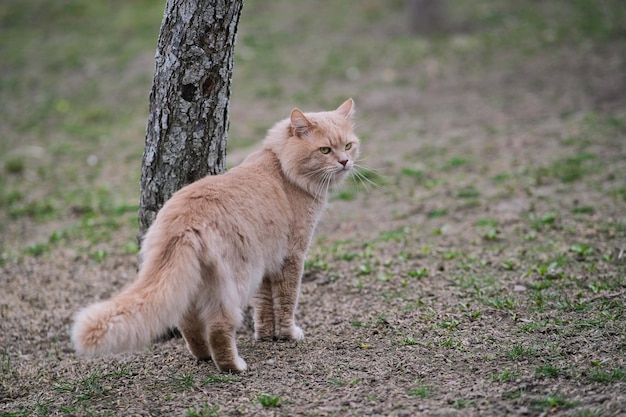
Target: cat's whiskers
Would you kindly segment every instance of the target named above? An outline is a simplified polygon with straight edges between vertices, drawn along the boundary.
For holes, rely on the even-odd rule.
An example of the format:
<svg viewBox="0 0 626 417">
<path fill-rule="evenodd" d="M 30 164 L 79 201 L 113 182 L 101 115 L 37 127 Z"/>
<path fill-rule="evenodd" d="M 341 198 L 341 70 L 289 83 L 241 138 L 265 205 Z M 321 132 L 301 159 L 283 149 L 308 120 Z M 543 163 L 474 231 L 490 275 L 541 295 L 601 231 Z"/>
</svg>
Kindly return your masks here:
<svg viewBox="0 0 626 417">
<path fill-rule="evenodd" d="M 334 176 L 334 172 L 330 168 L 325 168 L 319 181 L 317 187 L 316 192 L 316 196 L 323 197 L 327 195 L 329 190 L 330 185 Z"/>
<path fill-rule="evenodd" d="M 338 190 L 339 189 L 340 181 L 332 181 L 329 185 L 328 189 L 329 188 L 332 188 L 333 192 Z M 337 175 L 341 172 L 339 171 L 340 172 L 335 172 L 335 175 Z M 348 174 L 349 176 L 349 173 Z"/>
<path fill-rule="evenodd" d="M 359 183 L 367 190 L 369 191 L 369 186 L 377 187 L 380 186 L 368 178 L 363 174 L 357 170 L 355 169 L 353 172 L 352 177 Z"/>
<path fill-rule="evenodd" d="M 365 190 L 369 191 L 369 186 L 373 186 L 375 188 L 379 188 L 382 186 L 368 177 L 360 171 L 361 170 L 373 172 L 380 176 L 384 176 L 378 170 L 369 168 L 363 165 L 357 164 L 355 163 L 351 172 L 350 175 L 362 185 L 365 189 Z"/>
<path fill-rule="evenodd" d="M 361 174 L 356 170 L 354 170 L 351 176 L 351 177 L 354 181 L 356 183 L 363 187 L 365 190 L 369 192 L 369 188 L 368 184 L 364 180 L 363 175 Z"/>
<path fill-rule="evenodd" d="M 361 158 L 354 162 L 354 167 L 357 167 L 366 170 L 374 172 L 379 175 L 383 177 L 385 177 L 385 175 L 381 169 L 373 168 L 371 168 L 363 164 L 358 163 L 363 162 L 367 160 L 367 158 Z"/>
<path fill-rule="evenodd" d="M 319 177 L 319 175 L 324 173 L 327 169 L 327 167 L 322 167 L 304 174 L 303 174 L 304 176 L 309 177 L 315 177 L 315 178 Z"/>
<path fill-rule="evenodd" d="M 324 188 L 328 188 L 324 184 L 329 181 L 328 176 L 331 175 L 328 167 L 321 167 L 314 170 L 301 175 L 310 179 L 314 182 L 314 189 L 311 190 L 313 195 L 317 198 L 323 198 L 325 194 L 324 192 Z"/>
</svg>

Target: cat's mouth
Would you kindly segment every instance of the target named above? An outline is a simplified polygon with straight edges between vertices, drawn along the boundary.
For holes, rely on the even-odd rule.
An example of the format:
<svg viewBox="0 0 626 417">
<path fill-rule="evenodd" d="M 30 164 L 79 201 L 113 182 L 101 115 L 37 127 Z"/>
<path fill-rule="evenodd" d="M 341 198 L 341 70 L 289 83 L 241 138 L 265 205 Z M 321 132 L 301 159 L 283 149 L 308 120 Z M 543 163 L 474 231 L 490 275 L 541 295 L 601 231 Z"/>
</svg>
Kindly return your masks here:
<svg viewBox="0 0 626 417">
<path fill-rule="evenodd" d="M 349 173 L 352 167 L 352 166 L 347 164 L 347 165 L 339 167 L 334 171 L 334 176 L 340 178 Z"/>
<path fill-rule="evenodd" d="M 345 167 L 337 168 L 333 173 L 329 182 L 333 185 L 337 185 L 345 179 L 349 175 L 351 171 L 351 167 L 347 166 Z"/>
</svg>

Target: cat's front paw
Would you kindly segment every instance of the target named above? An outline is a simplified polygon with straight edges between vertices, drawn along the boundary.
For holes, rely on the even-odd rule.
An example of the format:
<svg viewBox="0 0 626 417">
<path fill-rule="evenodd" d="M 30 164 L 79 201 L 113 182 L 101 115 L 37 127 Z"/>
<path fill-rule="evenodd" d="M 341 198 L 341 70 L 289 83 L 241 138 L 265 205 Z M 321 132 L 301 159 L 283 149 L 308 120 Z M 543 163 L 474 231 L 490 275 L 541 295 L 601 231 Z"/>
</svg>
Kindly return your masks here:
<svg viewBox="0 0 626 417">
<path fill-rule="evenodd" d="M 303 340 L 305 336 L 303 330 L 298 326 L 294 326 L 292 329 L 292 339 L 295 340 Z"/>
<path fill-rule="evenodd" d="M 236 372 L 242 372 L 246 370 L 247 370 L 247 364 L 245 360 L 239 356 L 235 358 L 235 362 Z"/>
</svg>

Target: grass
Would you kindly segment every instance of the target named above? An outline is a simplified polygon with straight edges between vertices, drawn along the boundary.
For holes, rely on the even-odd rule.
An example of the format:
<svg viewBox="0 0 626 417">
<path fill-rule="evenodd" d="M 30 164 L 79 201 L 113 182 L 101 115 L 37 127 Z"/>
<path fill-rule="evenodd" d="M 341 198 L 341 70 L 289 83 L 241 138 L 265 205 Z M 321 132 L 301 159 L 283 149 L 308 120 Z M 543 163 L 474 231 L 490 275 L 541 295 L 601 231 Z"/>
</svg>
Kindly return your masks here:
<svg viewBox="0 0 626 417">
<path fill-rule="evenodd" d="M 621 381 L 626 381 L 626 369 L 622 368 L 616 368 L 611 370 L 593 369 L 589 375 L 589 379 L 594 382 L 603 383 L 611 383 Z"/>
<path fill-rule="evenodd" d="M 136 94 L 138 88 L 146 88 L 150 78 L 118 78 L 106 92 L 100 89 L 107 81 L 106 73 L 118 73 L 133 66 L 135 57 L 154 48 L 163 6 L 143 1 L 125 7 L 99 2 L 85 3 L 69 0 L 57 4 L 37 5 L 33 2 L 7 2 L 0 7 L 3 35 L 0 45 L 7 74 L 0 86 L 0 110 L 3 125 L 8 126 L 0 143 L 0 163 L 7 175 L 0 176 L 0 199 L 8 208 L 0 218 L 15 221 L 27 218 L 43 223 L 67 218 L 67 206 L 72 204 L 73 194 L 91 191 L 102 167 L 97 156 L 104 149 L 100 145 L 114 135 L 142 137 L 128 130 L 137 118 L 145 119 L 146 96 Z M 123 91 L 133 91 L 121 104 L 110 100 L 109 94 L 118 94 Z M 140 150 L 121 145 L 120 155 L 140 155 Z M 87 65 L 99 69 L 91 76 L 84 74 Z M 15 189 L 24 189 L 25 185 L 29 192 L 18 198 Z M 0 241 L 0 252 L 7 250 L 4 242 Z M 71 86 L 58 80 L 75 80 Z M 56 32 L 57 25 L 63 25 L 64 32 Z M 136 192 L 122 188 L 129 197 Z M 29 47 L 17 46 L 20 42 L 27 43 Z M 29 93 L 36 84 L 36 92 Z M 54 49 L 55 54 L 45 53 Z"/>
<path fill-rule="evenodd" d="M 175 375 L 172 375 L 169 377 L 171 386 L 177 391 L 188 391 L 192 389 L 196 384 L 195 376 L 191 374 L 179 374 Z"/>
<path fill-rule="evenodd" d="M 499 309 L 510 310 L 515 310 L 519 306 L 519 302 L 514 298 L 509 296 L 505 298 L 490 298 L 485 300 L 485 305 Z"/>
<path fill-rule="evenodd" d="M 457 198 L 462 199 L 472 199 L 477 198 L 481 196 L 481 192 L 476 188 L 472 186 L 467 186 L 469 187 L 461 188 L 457 193 Z"/>
<path fill-rule="evenodd" d="M 216 384 L 222 384 L 239 382 L 243 379 L 241 377 L 233 374 L 213 374 L 208 376 L 203 379 L 203 385 Z"/>
<path fill-rule="evenodd" d="M 407 337 L 403 339 L 400 344 L 402 346 L 413 346 L 418 344 L 418 342 L 412 337 Z"/>
<path fill-rule="evenodd" d="M 220 415 L 220 406 L 217 405 L 213 406 L 206 404 L 205 405 L 191 409 L 187 410 L 184 415 L 186 417 L 215 417 Z"/>
<path fill-rule="evenodd" d="M 593 172 L 594 168 L 591 162 L 596 159 L 596 155 L 589 153 L 581 153 L 576 155 L 555 161 L 549 169 L 549 174 L 555 177 L 563 183 L 568 183 L 580 180 L 588 176 Z"/>
<path fill-rule="evenodd" d="M 497 373 L 493 373 L 489 375 L 489 379 L 494 382 L 508 382 L 515 379 L 520 375 L 519 371 L 507 370 L 502 371 Z"/>
<path fill-rule="evenodd" d="M 542 365 L 535 368 L 535 375 L 538 377 L 555 378 L 559 376 L 566 375 L 565 370 L 555 366 L 547 364 L 548 365 Z"/>
<path fill-rule="evenodd" d="M 415 269 L 407 271 L 406 274 L 411 278 L 415 278 L 419 279 L 424 278 L 429 276 L 429 270 L 426 268 L 418 268 L 420 269 Z"/>
<path fill-rule="evenodd" d="M 272 408 L 279 407 L 282 400 L 280 396 L 276 396 L 268 394 L 260 394 L 257 398 L 258 403 L 262 405 L 263 407 L 268 408 Z"/>
<path fill-rule="evenodd" d="M 130 371 L 128 367 L 122 367 L 109 373 L 100 369 L 95 369 L 85 376 L 72 381 L 62 381 L 54 384 L 53 390 L 61 395 L 69 394 L 73 397 L 72 405 L 64 406 L 65 412 L 69 412 L 78 408 L 89 407 L 92 405 L 92 401 L 98 401 L 111 395 L 113 387 L 119 379 L 128 376 Z"/>
<path fill-rule="evenodd" d="M 558 393 L 553 395 L 550 395 L 532 400 L 532 408 L 539 410 L 543 410 L 552 412 L 556 412 L 558 410 L 564 410 L 569 409 L 574 407 L 579 403 L 576 401 L 572 401 L 563 395 Z"/>
<path fill-rule="evenodd" d="M 474 405 L 474 401 L 462 399 L 457 399 L 451 404 L 453 408 L 462 409 L 470 407 Z"/>
<path fill-rule="evenodd" d="M 439 209 L 434 209 L 428 212 L 427 214 L 430 219 L 434 218 L 446 216 L 448 213 L 448 209 L 446 208 L 437 208 Z"/>
<path fill-rule="evenodd" d="M 587 409 L 583 409 L 575 411 L 572 416 L 579 417 L 599 417 L 603 415 L 603 411 L 602 408 L 598 407 L 598 408 Z"/>
<path fill-rule="evenodd" d="M 410 389 L 407 393 L 409 396 L 416 397 L 423 399 L 427 398 L 428 397 L 432 394 L 433 390 L 433 388 L 429 386 L 419 386 L 419 387 L 412 389 Z"/>
<path fill-rule="evenodd" d="M 512 348 L 506 352 L 506 356 L 510 359 L 518 361 L 523 359 L 532 358 L 536 356 L 538 351 L 538 347 L 534 345 L 530 346 L 525 345 L 520 342 L 516 342 Z"/>
<path fill-rule="evenodd" d="M 403 167 L 401 170 L 401 175 L 414 178 L 417 179 L 421 179 L 425 176 L 425 172 L 421 169 L 410 167 Z"/>
</svg>

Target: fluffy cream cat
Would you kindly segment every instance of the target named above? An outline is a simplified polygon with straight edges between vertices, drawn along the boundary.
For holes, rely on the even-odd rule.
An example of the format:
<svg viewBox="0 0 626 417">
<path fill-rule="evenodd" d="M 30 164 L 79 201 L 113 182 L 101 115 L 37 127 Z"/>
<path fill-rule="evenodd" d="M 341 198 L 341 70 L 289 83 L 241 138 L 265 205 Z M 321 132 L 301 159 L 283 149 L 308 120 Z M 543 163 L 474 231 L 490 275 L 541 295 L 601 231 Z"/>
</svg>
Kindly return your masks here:
<svg viewBox="0 0 626 417">
<path fill-rule="evenodd" d="M 137 280 L 113 298 L 90 305 L 76 314 L 70 337 L 78 354 L 93 355 L 129 351 L 146 345 L 173 325 L 179 328 L 191 353 L 200 360 L 212 358 L 220 371 L 243 371 L 248 367 L 237 351 L 235 333 L 242 321 L 242 309 L 253 299 L 256 339 L 304 339 L 303 331 L 294 323 L 305 256 L 315 228 L 326 204 L 329 187 L 337 183 L 352 170 L 359 151 L 359 141 L 353 132 L 353 100 L 349 99 L 334 111 L 305 114 L 294 108 L 289 118 L 278 123 L 269 131 L 261 149 L 251 154 L 238 166 L 219 176 L 209 176 L 181 189 L 162 207 L 142 244 L 141 264 Z"/>
</svg>

